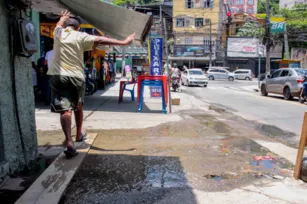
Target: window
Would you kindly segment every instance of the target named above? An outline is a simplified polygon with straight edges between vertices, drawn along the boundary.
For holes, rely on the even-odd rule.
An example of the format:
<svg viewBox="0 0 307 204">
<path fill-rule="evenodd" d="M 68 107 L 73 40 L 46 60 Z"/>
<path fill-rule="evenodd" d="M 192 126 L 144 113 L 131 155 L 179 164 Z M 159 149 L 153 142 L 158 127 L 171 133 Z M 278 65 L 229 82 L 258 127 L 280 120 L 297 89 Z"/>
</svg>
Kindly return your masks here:
<svg viewBox="0 0 307 204">
<path fill-rule="evenodd" d="M 295 69 L 295 70 L 297 74 L 297 75 L 302 76 L 307 76 L 307 70 L 299 69 Z"/>
<path fill-rule="evenodd" d="M 185 19 L 183 18 L 177 18 L 177 19 L 176 23 L 177 27 L 184 27 L 185 25 Z"/>
<path fill-rule="evenodd" d="M 213 0 L 204 0 L 204 8 L 213 8 Z"/>
<path fill-rule="evenodd" d="M 235 5 L 235 4 L 234 0 L 229 0 L 230 5 Z"/>
<path fill-rule="evenodd" d="M 279 77 L 279 76 L 281 72 L 281 70 L 279 70 L 275 71 L 272 75 L 271 78 L 275 78 Z"/>
<path fill-rule="evenodd" d="M 186 0 L 185 3 L 185 7 L 188 8 L 194 8 L 194 0 Z"/>
<path fill-rule="evenodd" d="M 253 5 L 254 4 L 254 0 L 249 0 L 247 1 L 248 5 Z"/>
<path fill-rule="evenodd" d="M 248 8 L 247 11 L 248 14 L 250 14 L 254 13 L 254 10 L 252 8 Z"/>
<path fill-rule="evenodd" d="M 185 37 L 185 44 L 192 44 L 193 42 L 193 38 L 191 37 Z"/>
<path fill-rule="evenodd" d="M 195 18 L 195 26 L 198 27 L 203 27 L 203 18 Z"/>
<path fill-rule="evenodd" d="M 203 72 L 201 71 L 192 70 L 188 72 L 190 73 L 188 74 L 193 75 L 203 75 Z"/>
<path fill-rule="evenodd" d="M 219 70 L 220 73 L 226 73 L 226 70 Z"/>
<path fill-rule="evenodd" d="M 285 77 L 289 75 L 289 70 L 283 70 L 280 76 L 283 77 Z"/>
<path fill-rule="evenodd" d="M 236 5 L 244 5 L 244 0 L 236 0 Z"/>
</svg>

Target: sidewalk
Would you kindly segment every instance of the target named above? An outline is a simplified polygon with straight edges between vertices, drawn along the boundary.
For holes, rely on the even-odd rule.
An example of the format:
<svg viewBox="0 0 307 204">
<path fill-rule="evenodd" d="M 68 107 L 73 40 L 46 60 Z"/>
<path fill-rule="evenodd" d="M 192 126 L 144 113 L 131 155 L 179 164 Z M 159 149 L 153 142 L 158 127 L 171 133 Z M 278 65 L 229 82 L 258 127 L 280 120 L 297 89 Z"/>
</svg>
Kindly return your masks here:
<svg viewBox="0 0 307 204">
<path fill-rule="evenodd" d="M 161 99 L 152 99 L 149 95 L 149 88 L 145 89 L 145 105 L 142 113 L 137 113 L 136 103 L 131 102 L 129 93 L 125 93 L 123 103 L 118 104 L 119 83 L 116 83 L 106 91 L 98 91 L 95 95 L 86 98 L 84 127 L 90 132 L 96 132 L 97 136 L 84 160 L 75 175 L 62 198 L 60 203 L 153 203 L 157 204 L 176 203 L 215 203 L 219 204 L 238 203 L 279 203 L 307 203 L 307 185 L 301 181 L 296 181 L 292 178 L 293 172 L 293 166 L 296 150 L 286 146 L 262 135 L 256 130 L 239 119 L 221 109 L 209 105 L 185 93 L 180 92 L 172 93 L 172 97 L 181 99 L 181 106 L 172 106 L 173 114 L 161 114 Z M 60 146 L 64 138 L 59 122 L 59 115 L 50 113 L 46 107 L 36 111 L 36 116 L 40 153 L 46 155 L 53 149 L 60 151 Z M 254 160 L 254 156 L 264 156 L 269 154 L 274 160 L 260 161 Z M 46 148 L 47 144 L 53 148 Z"/>
</svg>

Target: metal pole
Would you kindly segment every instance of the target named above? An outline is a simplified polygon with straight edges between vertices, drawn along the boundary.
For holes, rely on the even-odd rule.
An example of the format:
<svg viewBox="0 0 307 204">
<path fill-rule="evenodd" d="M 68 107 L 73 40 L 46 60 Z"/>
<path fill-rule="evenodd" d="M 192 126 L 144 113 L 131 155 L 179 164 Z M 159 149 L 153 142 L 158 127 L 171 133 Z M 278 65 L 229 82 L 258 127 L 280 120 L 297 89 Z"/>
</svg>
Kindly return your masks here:
<svg viewBox="0 0 307 204">
<path fill-rule="evenodd" d="M 266 74 L 269 75 L 270 75 L 270 36 L 271 38 L 270 31 L 270 15 L 269 4 L 269 0 L 266 0 Z"/>
<path fill-rule="evenodd" d="M 160 26 L 161 32 L 160 33 L 162 37 L 163 34 L 163 24 L 162 20 L 163 22 L 162 15 L 162 5 L 161 3 L 159 7 L 160 11 Z"/>
<path fill-rule="evenodd" d="M 285 49 L 286 56 L 286 60 L 290 59 L 289 50 L 288 38 L 287 33 L 286 24 L 285 26 L 284 35 Z"/>
<path fill-rule="evenodd" d="M 163 19 L 164 23 L 164 37 L 166 57 L 166 63 L 167 67 L 166 69 L 166 73 L 168 77 L 168 95 L 169 101 L 168 99 L 169 105 L 168 103 L 169 107 L 169 113 L 172 113 L 172 104 L 171 99 L 170 82 L 170 77 L 169 73 L 170 73 L 169 59 L 167 43 L 167 37 L 166 22 L 165 18 Z"/>
<path fill-rule="evenodd" d="M 259 43 L 258 45 L 258 87 L 260 90 L 260 75 L 261 73 L 260 74 L 261 70 L 261 53 L 260 55 Z"/>
<path fill-rule="evenodd" d="M 210 36 L 209 39 L 210 37 L 209 48 L 209 68 L 213 67 L 212 66 L 212 24 L 211 19 L 209 19 L 210 21 L 210 25 L 209 23 L 210 27 Z"/>
<path fill-rule="evenodd" d="M 125 60 L 126 51 L 126 47 L 122 47 L 122 71 L 121 69 L 122 72 L 121 73 L 123 78 L 124 74 Z"/>
</svg>

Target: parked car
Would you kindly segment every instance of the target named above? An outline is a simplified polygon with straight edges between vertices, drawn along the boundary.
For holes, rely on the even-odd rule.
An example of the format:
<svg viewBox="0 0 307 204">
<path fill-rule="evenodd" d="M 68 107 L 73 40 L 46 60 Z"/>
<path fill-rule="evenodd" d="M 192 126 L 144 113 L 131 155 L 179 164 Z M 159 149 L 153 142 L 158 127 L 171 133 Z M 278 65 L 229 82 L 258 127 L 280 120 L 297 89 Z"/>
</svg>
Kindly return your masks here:
<svg viewBox="0 0 307 204">
<path fill-rule="evenodd" d="M 235 79 L 244 80 L 252 80 L 252 79 L 254 76 L 253 72 L 251 70 L 245 69 L 240 69 L 233 72 L 234 76 L 235 74 Z"/>
<path fill-rule="evenodd" d="M 266 96 L 270 93 L 283 95 L 286 100 L 290 100 L 294 97 L 298 97 L 300 93 L 304 79 L 304 76 L 307 76 L 307 70 L 298 68 L 283 68 L 277 70 L 270 75 L 267 76 L 261 83 L 261 95 Z"/>
<path fill-rule="evenodd" d="M 208 79 L 202 71 L 201 69 L 188 69 L 183 71 L 181 78 L 181 84 L 184 85 L 190 86 L 191 85 L 201 85 L 205 87 L 207 87 L 208 83 Z"/>
<path fill-rule="evenodd" d="M 208 80 L 223 79 L 228 79 L 230 81 L 234 81 L 235 77 L 235 75 L 227 70 L 224 69 L 210 68 L 209 69 L 206 73 L 206 76 L 210 79 Z"/>
</svg>

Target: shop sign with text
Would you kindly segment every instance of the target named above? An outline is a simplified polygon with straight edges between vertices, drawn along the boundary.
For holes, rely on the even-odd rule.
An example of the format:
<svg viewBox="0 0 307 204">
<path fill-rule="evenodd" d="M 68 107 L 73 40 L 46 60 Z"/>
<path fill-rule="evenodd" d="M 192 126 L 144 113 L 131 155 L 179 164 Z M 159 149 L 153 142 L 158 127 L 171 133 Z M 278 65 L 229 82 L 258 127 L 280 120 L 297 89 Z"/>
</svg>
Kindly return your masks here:
<svg viewBox="0 0 307 204">
<path fill-rule="evenodd" d="M 162 73 L 162 57 L 163 51 L 162 53 L 163 45 L 163 39 L 161 38 L 154 38 L 150 39 L 150 67 L 151 75 L 155 76 L 157 75 L 161 75 Z M 161 97 L 161 93 L 162 93 L 161 87 L 150 87 L 151 98 L 152 97 Z"/>
</svg>

